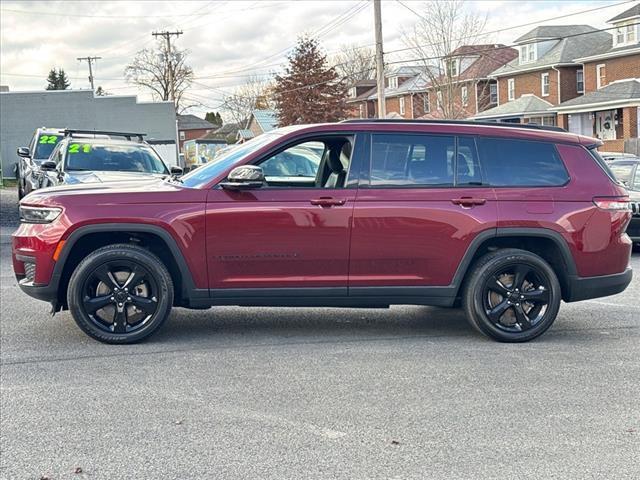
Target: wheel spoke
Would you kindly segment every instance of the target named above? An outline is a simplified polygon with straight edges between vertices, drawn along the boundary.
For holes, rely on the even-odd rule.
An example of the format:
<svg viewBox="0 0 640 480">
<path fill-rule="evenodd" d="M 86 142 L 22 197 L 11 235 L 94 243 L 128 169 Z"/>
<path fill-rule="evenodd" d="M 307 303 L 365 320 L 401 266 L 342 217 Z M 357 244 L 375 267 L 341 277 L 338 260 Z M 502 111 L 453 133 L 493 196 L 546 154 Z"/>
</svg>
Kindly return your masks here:
<svg viewBox="0 0 640 480">
<path fill-rule="evenodd" d="M 123 288 L 127 287 L 130 291 L 132 289 L 144 281 L 145 278 L 144 273 L 138 266 L 134 266 L 131 271 L 128 278 L 123 285 Z"/>
<path fill-rule="evenodd" d="M 549 291 L 545 289 L 546 290 L 541 290 L 537 289 L 539 290 L 534 290 L 526 292 L 522 292 L 521 294 L 524 298 L 524 301 L 541 304 L 547 304 L 549 301 Z"/>
<path fill-rule="evenodd" d="M 126 308 L 117 308 L 114 316 L 114 320 L 113 327 L 115 333 L 126 333 L 127 325 Z"/>
<path fill-rule="evenodd" d="M 495 323 L 499 323 L 502 316 L 508 308 L 512 307 L 505 299 L 487 312 L 487 314 L 491 321 Z"/>
<path fill-rule="evenodd" d="M 112 291 L 115 288 L 119 288 L 119 284 L 109 269 L 107 265 L 102 265 L 94 271 L 95 276 Z"/>
<path fill-rule="evenodd" d="M 152 314 L 156 311 L 157 303 L 154 299 L 131 295 L 131 303 L 136 307 L 143 311 L 147 314 Z"/>
<path fill-rule="evenodd" d="M 522 304 L 514 307 L 517 322 L 520 326 L 522 330 L 526 330 L 531 327 L 531 323 L 529 319 L 523 309 Z"/>
<path fill-rule="evenodd" d="M 517 288 L 522 292 L 524 282 L 527 276 L 531 272 L 531 268 L 529 266 L 520 264 L 515 267 L 514 272 L 514 278 L 512 288 Z"/>
<path fill-rule="evenodd" d="M 92 314 L 98 310 L 112 303 L 111 296 L 106 294 L 105 296 L 101 296 L 93 298 L 87 297 L 83 300 L 84 309 L 87 313 Z"/>
<path fill-rule="evenodd" d="M 496 293 L 497 293 L 503 297 L 507 297 L 509 293 L 509 289 L 502 284 L 502 283 L 498 278 L 494 276 L 492 280 L 494 282 L 490 282 L 488 288 L 492 291 Z"/>
</svg>

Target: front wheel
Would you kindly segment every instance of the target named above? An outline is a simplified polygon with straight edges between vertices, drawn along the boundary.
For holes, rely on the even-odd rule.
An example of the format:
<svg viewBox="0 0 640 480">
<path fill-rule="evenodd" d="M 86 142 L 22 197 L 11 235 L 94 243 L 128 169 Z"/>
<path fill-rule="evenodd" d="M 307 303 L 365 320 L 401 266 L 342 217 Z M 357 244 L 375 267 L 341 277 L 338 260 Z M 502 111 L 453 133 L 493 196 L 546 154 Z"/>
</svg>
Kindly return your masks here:
<svg viewBox="0 0 640 480">
<path fill-rule="evenodd" d="M 95 251 L 82 260 L 71 276 L 67 293 L 68 305 L 74 319 L 79 327 L 90 336 L 104 343 L 119 344 L 133 343 L 148 337 L 162 325 L 170 313 L 173 301 L 173 285 L 171 277 L 165 266 L 159 258 L 150 252 L 140 247 L 127 244 L 117 244 L 103 247 Z"/>
<path fill-rule="evenodd" d="M 465 310 L 470 323 L 481 332 L 493 339 L 503 342 L 523 342 L 531 340 L 543 334 L 553 323 L 558 313 L 561 300 L 561 288 L 555 272 L 547 262 L 539 256 L 527 251 L 516 249 L 504 249 L 487 254 L 478 261 L 471 272 L 464 294 L 463 301 Z"/>
</svg>

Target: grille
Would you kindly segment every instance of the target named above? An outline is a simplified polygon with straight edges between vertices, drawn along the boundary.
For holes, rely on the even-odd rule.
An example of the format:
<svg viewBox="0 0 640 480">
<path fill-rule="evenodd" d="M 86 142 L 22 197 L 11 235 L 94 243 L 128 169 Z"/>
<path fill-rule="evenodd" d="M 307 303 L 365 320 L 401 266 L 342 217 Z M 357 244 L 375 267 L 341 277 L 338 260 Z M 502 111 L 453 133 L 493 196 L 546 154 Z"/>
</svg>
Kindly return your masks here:
<svg viewBox="0 0 640 480">
<path fill-rule="evenodd" d="M 30 282 L 33 282 L 35 278 L 35 273 L 36 267 L 35 263 L 25 262 L 24 263 L 25 278 Z"/>
</svg>

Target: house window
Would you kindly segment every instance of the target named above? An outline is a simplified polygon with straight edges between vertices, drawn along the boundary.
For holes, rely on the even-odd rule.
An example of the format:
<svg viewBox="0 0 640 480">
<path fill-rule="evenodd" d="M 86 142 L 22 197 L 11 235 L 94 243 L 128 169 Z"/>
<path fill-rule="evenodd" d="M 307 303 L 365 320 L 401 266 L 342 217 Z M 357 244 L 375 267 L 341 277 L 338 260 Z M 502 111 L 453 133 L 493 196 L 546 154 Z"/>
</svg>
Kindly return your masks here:
<svg viewBox="0 0 640 480">
<path fill-rule="evenodd" d="M 388 87 L 391 89 L 397 89 L 398 87 L 398 78 L 396 77 L 390 77 L 388 80 Z"/>
<path fill-rule="evenodd" d="M 636 42 L 636 26 L 633 22 L 632 24 L 620 25 L 617 28 L 615 32 L 615 45 L 618 46 L 618 45 L 631 44 Z"/>
<path fill-rule="evenodd" d="M 545 73 L 541 74 L 541 88 L 542 96 L 549 96 L 549 73 Z"/>
<path fill-rule="evenodd" d="M 356 96 L 356 89 L 355 87 L 351 87 L 349 90 L 349 98 L 355 98 Z"/>
<path fill-rule="evenodd" d="M 584 93 L 584 73 L 583 69 L 579 69 L 576 73 L 576 83 L 577 93 Z"/>
<path fill-rule="evenodd" d="M 455 77 L 459 75 L 459 66 L 460 60 L 458 59 L 452 59 L 454 60 L 449 60 L 447 63 L 448 70 L 451 77 Z"/>
<path fill-rule="evenodd" d="M 443 94 L 441 90 L 438 90 L 437 93 L 437 108 L 438 110 L 442 110 L 443 108 Z"/>
<path fill-rule="evenodd" d="M 514 100 L 515 100 L 515 79 L 511 78 L 512 79 L 508 79 L 507 83 L 508 99 L 509 101 Z"/>
<path fill-rule="evenodd" d="M 536 43 L 532 43 L 530 44 L 522 45 L 520 48 L 520 63 L 530 63 L 536 61 L 537 54 Z"/>
<path fill-rule="evenodd" d="M 468 88 L 465 86 L 464 85 L 461 89 L 461 94 L 462 102 L 463 106 L 468 106 Z"/>
<path fill-rule="evenodd" d="M 180 131 L 179 134 L 179 139 L 182 141 L 186 140 L 185 139 L 185 133 L 184 131 Z"/>
<path fill-rule="evenodd" d="M 498 102 L 498 98 L 497 83 L 493 83 L 489 85 L 490 93 L 490 103 L 493 104 L 497 104 Z"/>
<path fill-rule="evenodd" d="M 361 104 L 359 104 L 359 118 L 364 118 L 364 106 L 361 102 Z"/>
<path fill-rule="evenodd" d="M 599 89 L 606 85 L 606 66 L 605 64 L 601 64 L 596 66 L 596 70 L 597 88 Z"/>
<path fill-rule="evenodd" d="M 429 95 L 428 93 L 424 93 L 422 99 L 423 97 L 423 110 L 425 114 L 430 112 L 430 100 Z"/>
<path fill-rule="evenodd" d="M 400 97 L 399 100 L 399 111 L 400 115 L 404 115 L 405 113 L 405 99 L 404 97 Z"/>
</svg>

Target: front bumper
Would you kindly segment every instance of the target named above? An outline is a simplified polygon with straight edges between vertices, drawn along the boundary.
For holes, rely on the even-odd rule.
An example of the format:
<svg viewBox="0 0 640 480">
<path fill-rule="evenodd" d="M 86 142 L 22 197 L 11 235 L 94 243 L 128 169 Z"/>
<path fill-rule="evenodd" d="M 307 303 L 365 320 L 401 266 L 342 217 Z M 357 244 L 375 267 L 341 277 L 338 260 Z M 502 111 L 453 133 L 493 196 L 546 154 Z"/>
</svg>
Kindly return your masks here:
<svg viewBox="0 0 640 480">
<path fill-rule="evenodd" d="M 633 272 L 630 266 L 624 272 L 610 275 L 591 277 L 581 277 L 573 276 L 569 277 L 568 288 L 568 292 L 564 300 L 567 302 L 572 302 L 614 295 L 625 290 L 632 280 Z"/>
</svg>

